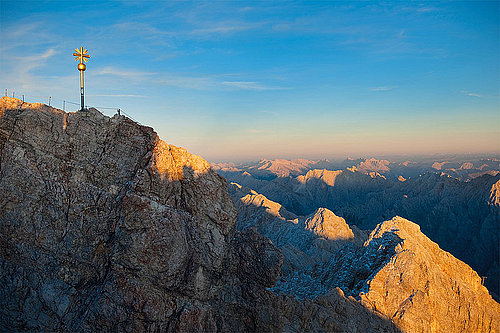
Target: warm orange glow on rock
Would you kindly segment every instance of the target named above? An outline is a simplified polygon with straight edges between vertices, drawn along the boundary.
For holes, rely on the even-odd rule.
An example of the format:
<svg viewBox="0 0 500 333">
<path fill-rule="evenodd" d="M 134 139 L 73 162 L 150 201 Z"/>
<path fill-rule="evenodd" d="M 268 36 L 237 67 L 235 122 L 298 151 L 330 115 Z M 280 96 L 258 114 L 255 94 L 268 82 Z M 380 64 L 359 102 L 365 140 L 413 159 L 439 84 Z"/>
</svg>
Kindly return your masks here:
<svg viewBox="0 0 500 333">
<path fill-rule="evenodd" d="M 154 171 L 159 172 L 161 179 L 166 179 L 170 181 L 176 181 L 184 179 L 185 177 L 184 173 L 188 170 L 193 173 L 194 178 L 197 178 L 199 174 L 207 173 L 210 168 L 209 163 L 199 156 L 188 153 L 185 149 L 168 144 L 162 140 L 158 139 L 154 151 L 152 167 Z"/>
</svg>

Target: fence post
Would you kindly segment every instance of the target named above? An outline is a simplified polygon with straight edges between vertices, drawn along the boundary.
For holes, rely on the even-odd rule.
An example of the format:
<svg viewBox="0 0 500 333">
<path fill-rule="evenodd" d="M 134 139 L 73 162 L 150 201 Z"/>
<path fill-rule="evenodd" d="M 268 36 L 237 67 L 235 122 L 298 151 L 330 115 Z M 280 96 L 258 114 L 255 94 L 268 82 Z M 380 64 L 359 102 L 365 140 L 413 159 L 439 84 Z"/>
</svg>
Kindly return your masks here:
<svg viewBox="0 0 500 333">
<path fill-rule="evenodd" d="M 24 102 L 24 95 L 23 93 L 22 98 L 23 104 Z"/>
<path fill-rule="evenodd" d="M 48 103 L 50 107 L 51 103 L 51 96 L 49 96 L 49 103 Z"/>
<path fill-rule="evenodd" d="M 63 111 L 65 111 L 65 100 L 63 100 Z"/>
<path fill-rule="evenodd" d="M 15 96 L 15 93 L 13 91 L 12 93 L 12 98 L 16 97 Z"/>
</svg>

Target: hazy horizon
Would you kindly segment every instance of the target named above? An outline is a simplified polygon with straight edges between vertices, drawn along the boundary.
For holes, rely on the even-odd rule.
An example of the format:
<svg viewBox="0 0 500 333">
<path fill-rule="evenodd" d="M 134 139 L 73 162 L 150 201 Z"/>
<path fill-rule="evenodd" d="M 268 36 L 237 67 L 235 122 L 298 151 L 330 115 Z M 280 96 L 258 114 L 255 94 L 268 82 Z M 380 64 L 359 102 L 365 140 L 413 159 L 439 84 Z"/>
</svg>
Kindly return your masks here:
<svg viewBox="0 0 500 333">
<path fill-rule="evenodd" d="M 79 102 L 79 75 L 71 52 L 82 45 L 91 55 L 85 74 L 86 104 L 90 106 L 120 108 L 144 125 L 152 126 L 166 142 L 182 147 L 210 161 L 254 161 L 263 158 L 328 158 L 462 154 L 499 155 L 500 151 L 499 1 L 425 2 L 310 2 L 292 1 L 272 2 L 198 1 L 178 2 L 134 1 L 96 2 L 2 1 L 0 7 L 2 45 L 0 49 L 0 89 L 26 96 L 28 102 L 45 102 L 52 95 L 52 106 L 62 108 L 62 100 Z M 101 108 L 109 116 L 115 111 Z"/>
<path fill-rule="evenodd" d="M 246 163 L 259 162 L 263 160 L 290 160 L 302 159 L 316 161 L 327 160 L 331 162 L 339 163 L 348 160 L 368 159 L 387 160 L 391 162 L 403 162 L 408 160 L 414 162 L 446 161 L 450 162 L 459 161 L 464 161 L 482 159 L 495 159 L 500 161 L 500 154 L 496 153 L 469 153 L 455 154 L 451 153 L 449 154 L 399 154 L 373 155 L 369 154 L 338 156 L 312 156 L 309 158 L 299 156 L 293 157 L 284 157 L 262 156 L 257 158 L 217 160 L 207 160 L 211 163 L 219 164 L 228 163 L 233 163 L 237 164 L 242 163 Z"/>
</svg>

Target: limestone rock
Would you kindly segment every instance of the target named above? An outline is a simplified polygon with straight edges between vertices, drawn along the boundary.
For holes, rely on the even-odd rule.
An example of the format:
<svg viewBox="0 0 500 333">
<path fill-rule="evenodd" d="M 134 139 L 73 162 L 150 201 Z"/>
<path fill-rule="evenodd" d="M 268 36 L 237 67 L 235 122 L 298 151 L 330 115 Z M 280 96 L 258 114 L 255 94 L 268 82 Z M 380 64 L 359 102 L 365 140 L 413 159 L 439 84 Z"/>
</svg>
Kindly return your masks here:
<svg viewBox="0 0 500 333">
<path fill-rule="evenodd" d="M 298 216 L 289 212 L 279 204 L 254 191 L 232 182 L 227 188 L 238 209 L 238 217 L 237 230 L 244 230 L 254 227 L 260 234 L 270 238 L 277 247 L 283 251 L 285 260 L 282 269 L 285 275 L 296 269 L 302 269 L 320 262 L 327 262 L 335 252 L 349 241 L 361 246 L 367 237 L 363 232 L 356 228 L 356 235 L 343 218 L 337 216 L 328 209 L 320 208 L 315 212 L 307 216 Z"/>
<path fill-rule="evenodd" d="M 123 116 L 105 117 L 94 109 L 82 112 L 68 113 L 44 105 L 24 103 L 4 96 L 0 101 L 0 147 L 1 151 L 0 178 L 0 310 L 2 330 L 40 329 L 47 330 L 166 330 L 173 331 L 193 327 L 208 331 L 215 327 L 213 311 L 207 301 L 214 298 L 221 286 L 220 280 L 236 221 L 236 210 L 226 191 L 225 180 L 212 171 L 208 163 L 201 158 L 160 140 L 153 129 L 138 124 Z"/>
<path fill-rule="evenodd" d="M 496 332 L 500 330 L 500 305 L 492 299 L 487 290 L 481 283 L 481 278 L 467 265 L 446 252 L 420 232 L 420 226 L 407 220 L 397 217 L 379 225 L 373 232 L 367 242 L 367 247 L 388 235 L 402 239 L 395 248 L 395 252 L 390 259 L 368 282 L 368 292 L 361 296 L 362 300 L 371 307 L 392 317 L 395 323 L 405 331 L 436 332 L 457 332 L 461 331 Z"/>
<path fill-rule="evenodd" d="M 233 172 L 220 172 L 230 180 L 251 189 L 280 205 L 281 209 L 300 216 L 306 216 L 313 213 L 319 208 L 326 208 L 347 221 L 352 229 L 356 226 L 363 230 L 371 230 L 380 222 L 397 215 L 402 216 L 420 225 L 424 233 L 442 248 L 468 264 L 482 276 L 488 276 L 484 283 L 499 301 L 500 285 L 500 247 L 500 203 L 498 186 L 500 179 L 500 173 L 491 170 L 466 181 L 449 176 L 451 168 L 446 169 L 448 174 L 425 173 L 407 178 L 403 181 L 373 174 L 374 177 L 359 171 L 355 166 L 340 170 L 314 169 L 294 178 L 276 178 L 272 180 L 256 179 L 250 175 L 246 176 Z M 484 165 L 488 164 L 491 168 L 498 167 L 498 159 L 483 159 L 474 163 L 475 168 L 461 171 L 479 170 Z M 459 168 L 462 163 L 448 166 Z M 360 164 L 353 160 L 350 164 Z M 405 162 L 409 166 L 413 165 Z"/>
<path fill-rule="evenodd" d="M 306 230 L 310 230 L 319 236 L 322 236 L 330 240 L 349 240 L 354 238 L 353 231 L 350 229 L 345 220 L 341 217 L 336 216 L 333 212 L 325 208 L 318 208 L 313 214 L 304 221 L 305 227 Z"/>
<path fill-rule="evenodd" d="M 282 279 L 273 289 L 283 294 L 297 294 L 309 297 L 325 293 L 310 287 L 320 285 L 328 291 L 340 287 L 346 295 L 360 299 L 365 306 L 390 318 L 404 332 L 497 332 L 500 328 L 500 304 L 493 300 L 488 291 L 481 283 L 481 278 L 467 265 L 441 249 L 421 232 L 418 225 L 400 217 L 396 217 L 378 225 L 362 248 L 358 248 L 346 246 L 327 264 Z M 305 276 L 309 279 L 305 285 L 301 283 Z"/>
<path fill-rule="evenodd" d="M 492 186 L 490 192 L 489 204 L 493 206 L 500 207 L 500 180 L 499 180 L 494 184 Z"/>
<path fill-rule="evenodd" d="M 312 300 L 310 299 L 299 301 L 297 298 L 284 295 L 280 296 L 279 301 L 279 305 L 283 314 L 283 332 L 374 332 L 392 332 L 396 333 L 401 331 L 389 318 L 380 313 L 371 311 L 351 297 L 346 298 L 340 288 L 334 288 L 327 295 L 319 296 Z"/>
<path fill-rule="evenodd" d="M 278 278 L 283 257 L 271 241 L 251 229 L 235 232 L 237 211 L 226 189 L 226 181 L 214 172 L 202 158 L 160 140 L 152 128 L 140 125 L 123 116 L 105 117 L 96 109 L 69 114 L 46 105 L 25 103 L 4 96 L 0 101 L 0 331 L 167 332 L 276 332 L 301 327 L 327 331 L 359 332 L 381 327 L 394 331 L 394 323 L 360 304 L 339 295 L 328 301 L 332 306 L 303 305 L 318 321 L 313 323 L 297 311 L 302 305 L 298 300 L 284 301 L 270 290 Z M 327 319 L 329 311 L 341 308 L 340 314 Z M 278 209 L 277 214 L 287 214 L 284 210 Z M 349 320 L 352 313 L 359 317 Z"/>
<path fill-rule="evenodd" d="M 391 163 L 387 160 L 379 160 L 371 158 L 372 159 L 367 159 L 357 165 L 357 169 L 362 171 L 366 173 L 371 172 L 380 172 L 382 173 L 390 171 L 389 164 Z"/>
</svg>

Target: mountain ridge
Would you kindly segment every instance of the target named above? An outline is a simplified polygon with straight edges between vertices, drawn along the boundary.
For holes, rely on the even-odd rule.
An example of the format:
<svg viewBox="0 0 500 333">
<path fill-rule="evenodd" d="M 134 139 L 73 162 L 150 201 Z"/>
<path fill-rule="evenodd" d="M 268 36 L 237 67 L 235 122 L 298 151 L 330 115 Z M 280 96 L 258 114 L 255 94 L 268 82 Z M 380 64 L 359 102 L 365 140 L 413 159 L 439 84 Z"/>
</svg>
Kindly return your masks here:
<svg viewBox="0 0 500 333">
<path fill-rule="evenodd" d="M 351 226 L 355 225 L 361 229 L 372 229 L 380 222 L 397 215 L 402 216 L 420 225 L 424 233 L 443 248 L 470 265 L 482 276 L 486 276 L 486 284 L 495 297 L 498 297 L 500 276 L 498 244 L 499 240 L 500 202 L 498 185 L 500 174 L 493 175 L 485 174 L 465 182 L 449 175 L 431 171 L 413 178 L 395 180 L 373 172 L 368 173 L 360 172 L 355 166 L 340 170 L 314 169 L 296 177 L 277 177 L 273 179 L 257 179 L 243 169 L 231 172 L 217 171 L 230 181 L 252 189 L 273 201 L 279 203 L 289 211 L 297 215 L 307 215 L 322 207 L 327 208 L 348 221 Z"/>
<path fill-rule="evenodd" d="M 312 302 L 321 308 L 317 301 L 334 293 L 356 298 L 367 307 L 388 316 L 404 331 L 494 331 L 498 330 L 499 324 L 496 314 L 500 309 L 500 305 L 490 296 L 488 291 L 482 284 L 481 278 L 469 266 L 442 249 L 422 233 L 418 225 L 399 216 L 378 224 L 368 236 L 353 226 L 352 230 L 344 220 L 325 208 L 320 208 L 309 216 L 288 215 L 289 220 L 280 214 L 282 206 L 251 190 L 233 183 L 229 185 L 229 191 L 239 210 L 238 229 L 253 229 L 271 239 L 283 251 L 284 263 L 282 276 L 272 290 L 281 295 L 290 295 L 299 299 Z M 320 228 L 310 227 L 327 224 L 338 226 L 325 235 Z M 343 240 L 328 244 L 329 240 Z M 459 308 L 467 308 L 467 312 L 461 312 Z M 316 223 L 307 223 L 313 219 Z"/>
</svg>

